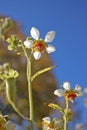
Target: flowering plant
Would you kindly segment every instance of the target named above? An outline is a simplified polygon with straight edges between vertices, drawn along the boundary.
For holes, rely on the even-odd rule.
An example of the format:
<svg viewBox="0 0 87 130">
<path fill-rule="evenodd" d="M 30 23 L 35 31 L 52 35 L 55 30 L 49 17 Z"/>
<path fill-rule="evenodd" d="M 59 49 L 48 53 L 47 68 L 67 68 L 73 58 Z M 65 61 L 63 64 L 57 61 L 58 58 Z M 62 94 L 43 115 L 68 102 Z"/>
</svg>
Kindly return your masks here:
<svg viewBox="0 0 87 130">
<path fill-rule="evenodd" d="M 53 45 L 49 45 L 49 42 L 51 42 L 54 40 L 55 36 L 55 31 L 49 31 L 46 35 L 44 39 L 42 38 L 40 38 L 40 34 L 39 30 L 35 27 L 32 27 L 30 31 L 30 35 L 32 35 L 28 37 L 23 41 L 18 37 L 15 35 L 11 35 L 11 37 L 7 38 L 6 42 L 8 43 L 8 50 L 10 51 L 12 50 L 16 52 L 16 54 L 20 55 L 25 56 L 27 63 L 27 69 L 26 69 L 28 88 L 28 92 L 29 112 L 29 116 L 26 117 L 26 116 L 21 113 L 17 106 L 15 98 L 16 96 L 16 89 L 15 85 L 16 83 L 16 79 L 20 76 L 18 72 L 15 70 L 11 68 L 9 63 L 6 63 L 2 65 L 0 65 L 0 79 L 3 80 L 4 83 L 6 87 L 5 89 L 6 91 L 6 96 L 8 100 L 8 102 L 12 105 L 13 109 L 17 112 L 19 116 L 25 120 L 29 121 L 30 126 L 30 130 L 33 130 L 34 128 L 34 112 L 33 101 L 32 88 L 32 84 L 35 78 L 48 71 L 56 67 L 54 66 L 50 66 L 46 68 L 40 70 L 32 74 L 32 61 L 35 60 L 39 60 L 43 55 L 46 51 L 49 54 L 56 51 L 55 47 Z M 75 86 L 75 89 L 72 89 L 69 82 L 64 82 L 63 87 L 63 89 L 58 89 L 54 91 L 54 95 L 61 97 L 63 96 L 65 99 L 65 104 L 66 102 L 65 108 L 61 107 L 57 104 L 51 103 L 48 104 L 48 106 L 61 112 L 63 116 L 63 119 L 60 119 L 56 118 L 52 119 L 49 117 L 43 117 L 42 122 L 42 129 L 45 130 L 67 130 L 67 126 L 68 122 L 72 120 L 72 117 L 73 113 L 69 106 L 69 101 L 73 102 L 76 98 L 83 95 L 82 90 L 81 92 L 81 87 L 78 85 Z M 15 125 L 11 122 L 6 120 L 6 116 L 3 116 L 1 113 L 0 118 L 0 130 L 7 130 L 9 127 L 9 130 L 15 130 Z M 4 40 L 4 35 L 2 30 L 0 33 L 0 39 L 3 40 Z M 0 24 L 3 25 L 3 22 Z M 13 24 L 10 21 L 11 25 Z M 4 26 L 3 31 L 5 28 Z M 5 22 L 7 22 L 6 20 Z"/>
</svg>

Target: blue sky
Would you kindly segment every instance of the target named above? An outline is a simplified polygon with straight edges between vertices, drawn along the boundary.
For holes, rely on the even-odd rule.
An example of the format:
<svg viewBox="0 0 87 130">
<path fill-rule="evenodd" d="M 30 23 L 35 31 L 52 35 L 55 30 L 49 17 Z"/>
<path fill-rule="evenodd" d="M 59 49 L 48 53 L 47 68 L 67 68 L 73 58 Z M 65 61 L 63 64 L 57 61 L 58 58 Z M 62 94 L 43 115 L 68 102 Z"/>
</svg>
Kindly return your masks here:
<svg viewBox="0 0 87 130">
<path fill-rule="evenodd" d="M 15 1 L 9 0 L 0 0 L 0 14 L 2 15 L 9 16 L 16 21 L 20 23 L 23 30 L 26 34 L 27 35 L 29 35 L 29 31 L 32 26 L 33 26 L 37 27 L 40 31 L 41 32 L 41 36 L 44 37 L 46 33 L 50 30 L 55 30 L 56 32 L 56 37 L 54 41 L 52 43 L 56 48 L 56 52 L 52 54 L 51 55 L 53 59 L 54 64 L 57 65 L 56 70 L 55 68 L 54 73 L 60 85 L 61 84 L 66 80 L 70 81 L 72 86 L 73 86 L 74 88 L 75 84 L 80 84 L 83 88 L 87 86 L 87 0 L 13 0 Z"/>
<path fill-rule="evenodd" d="M 37 27 L 40 31 L 41 32 L 41 36 L 44 37 L 46 33 L 50 30 L 55 30 L 56 32 L 56 37 L 53 43 L 51 44 L 55 45 L 57 52 L 51 55 L 53 59 L 54 63 L 57 67 L 54 71 L 55 74 L 60 84 L 65 80 L 69 80 L 73 86 L 77 83 L 86 88 L 87 84 L 87 58 L 86 59 L 87 53 L 87 37 L 86 39 L 87 33 L 87 1 L 85 0 L 75 0 L 71 1 L 67 0 L 40 0 L 14 0 L 16 1 L 8 0 L 0 0 L 0 14 L 2 15 L 9 16 L 20 23 L 23 30 L 26 34 L 27 35 L 29 35 L 29 31 L 32 26 L 33 26 Z"/>
</svg>

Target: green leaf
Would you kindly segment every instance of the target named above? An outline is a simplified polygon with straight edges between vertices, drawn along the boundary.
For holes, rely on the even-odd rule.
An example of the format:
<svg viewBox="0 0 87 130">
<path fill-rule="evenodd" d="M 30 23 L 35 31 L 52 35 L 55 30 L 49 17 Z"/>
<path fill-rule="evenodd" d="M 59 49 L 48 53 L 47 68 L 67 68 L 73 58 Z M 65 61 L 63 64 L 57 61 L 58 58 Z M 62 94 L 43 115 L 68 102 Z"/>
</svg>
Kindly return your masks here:
<svg viewBox="0 0 87 130">
<path fill-rule="evenodd" d="M 12 78 L 8 78 L 10 79 L 5 80 L 6 86 L 6 95 L 9 102 L 10 102 L 10 100 L 14 102 L 15 100 L 16 94 L 16 90 L 15 81 L 14 77 Z"/>
<path fill-rule="evenodd" d="M 48 105 L 48 106 L 54 109 L 59 110 L 63 115 L 64 113 L 64 112 L 63 108 L 59 106 L 56 104 L 51 103 L 49 104 Z"/>
<path fill-rule="evenodd" d="M 15 83 L 16 85 L 16 79 L 15 81 L 14 77 L 10 78 L 9 77 L 6 81 L 5 79 L 6 89 L 6 96 L 9 102 L 12 106 L 13 108 L 23 119 L 28 120 L 29 120 L 29 118 L 24 116 L 20 111 L 16 105 L 16 88 Z M 13 72 L 12 71 L 12 73 L 13 73 Z"/>
<path fill-rule="evenodd" d="M 32 81 L 38 76 L 56 67 L 54 66 L 50 66 L 52 67 L 48 67 L 41 70 L 37 72 L 31 77 L 31 81 Z"/>
</svg>

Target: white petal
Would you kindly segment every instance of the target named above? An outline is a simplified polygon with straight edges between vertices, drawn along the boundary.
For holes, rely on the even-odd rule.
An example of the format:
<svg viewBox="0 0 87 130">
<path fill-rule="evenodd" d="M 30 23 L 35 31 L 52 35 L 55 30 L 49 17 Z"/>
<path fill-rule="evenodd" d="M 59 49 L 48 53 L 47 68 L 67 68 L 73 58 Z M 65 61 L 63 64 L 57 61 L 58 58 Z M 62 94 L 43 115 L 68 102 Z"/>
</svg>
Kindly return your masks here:
<svg viewBox="0 0 87 130">
<path fill-rule="evenodd" d="M 42 118 L 42 120 L 48 123 L 52 122 L 51 121 L 50 117 L 44 117 L 46 118 Z"/>
<path fill-rule="evenodd" d="M 77 85 L 75 87 L 76 92 L 77 91 L 81 91 L 82 90 L 81 86 Z"/>
<path fill-rule="evenodd" d="M 82 91 L 79 91 L 79 92 L 75 94 L 79 97 L 84 95 Z"/>
<path fill-rule="evenodd" d="M 34 43 L 32 40 L 26 40 L 25 42 L 24 40 L 24 45 L 28 48 L 32 48 Z"/>
<path fill-rule="evenodd" d="M 70 82 L 67 82 L 67 81 L 63 83 L 63 88 L 66 90 L 70 90 Z"/>
<path fill-rule="evenodd" d="M 55 36 L 55 31 L 51 31 L 47 33 L 45 37 L 45 40 L 43 41 L 48 42 L 52 42 L 54 40 Z"/>
<path fill-rule="evenodd" d="M 47 53 L 51 53 L 56 51 L 55 47 L 51 45 L 47 45 L 49 46 L 47 47 L 46 48 Z"/>
<path fill-rule="evenodd" d="M 58 89 L 54 91 L 54 95 L 56 95 L 60 97 L 64 96 L 64 91 L 62 89 Z"/>
<path fill-rule="evenodd" d="M 40 35 L 40 33 L 38 29 L 34 27 L 32 27 L 30 31 L 31 36 L 36 40 L 38 40 Z"/>
<path fill-rule="evenodd" d="M 37 60 L 41 58 L 41 53 L 37 51 L 33 53 L 34 58 Z"/>
</svg>

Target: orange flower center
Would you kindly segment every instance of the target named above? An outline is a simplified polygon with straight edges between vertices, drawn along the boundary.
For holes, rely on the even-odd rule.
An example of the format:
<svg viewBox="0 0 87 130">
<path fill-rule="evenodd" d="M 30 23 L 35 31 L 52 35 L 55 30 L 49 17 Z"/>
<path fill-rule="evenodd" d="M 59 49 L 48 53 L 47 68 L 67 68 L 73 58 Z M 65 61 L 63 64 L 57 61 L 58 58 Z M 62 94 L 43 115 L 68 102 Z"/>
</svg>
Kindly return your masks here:
<svg viewBox="0 0 87 130">
<path fill-rule="evenodd" d="M 34 49 L 35 51 L 44 52 L 46 48 L 46 44 L 42 41 L 35 41 L 34 44 Z"/>
<path fill-rule="evenodd" d="M 67 93 L 66 94 L 66 99 L 69 100 L 74 100 L 77 96 L 75 92 L 69 92 Z"/>
<path fill-rule="evenodd" d="M 48 126 L 50 127 L 48 128 L 54 129 L 53 123 L 52 125 L 51 122 Z"/>
<path fill-rule="evenodd" d="M 49 128 L 54 129 L 54 125 L 52 123 L 48 123 L 45 121 L 43 121 L 42 124 L 49 127 Z"/>
</svg>

